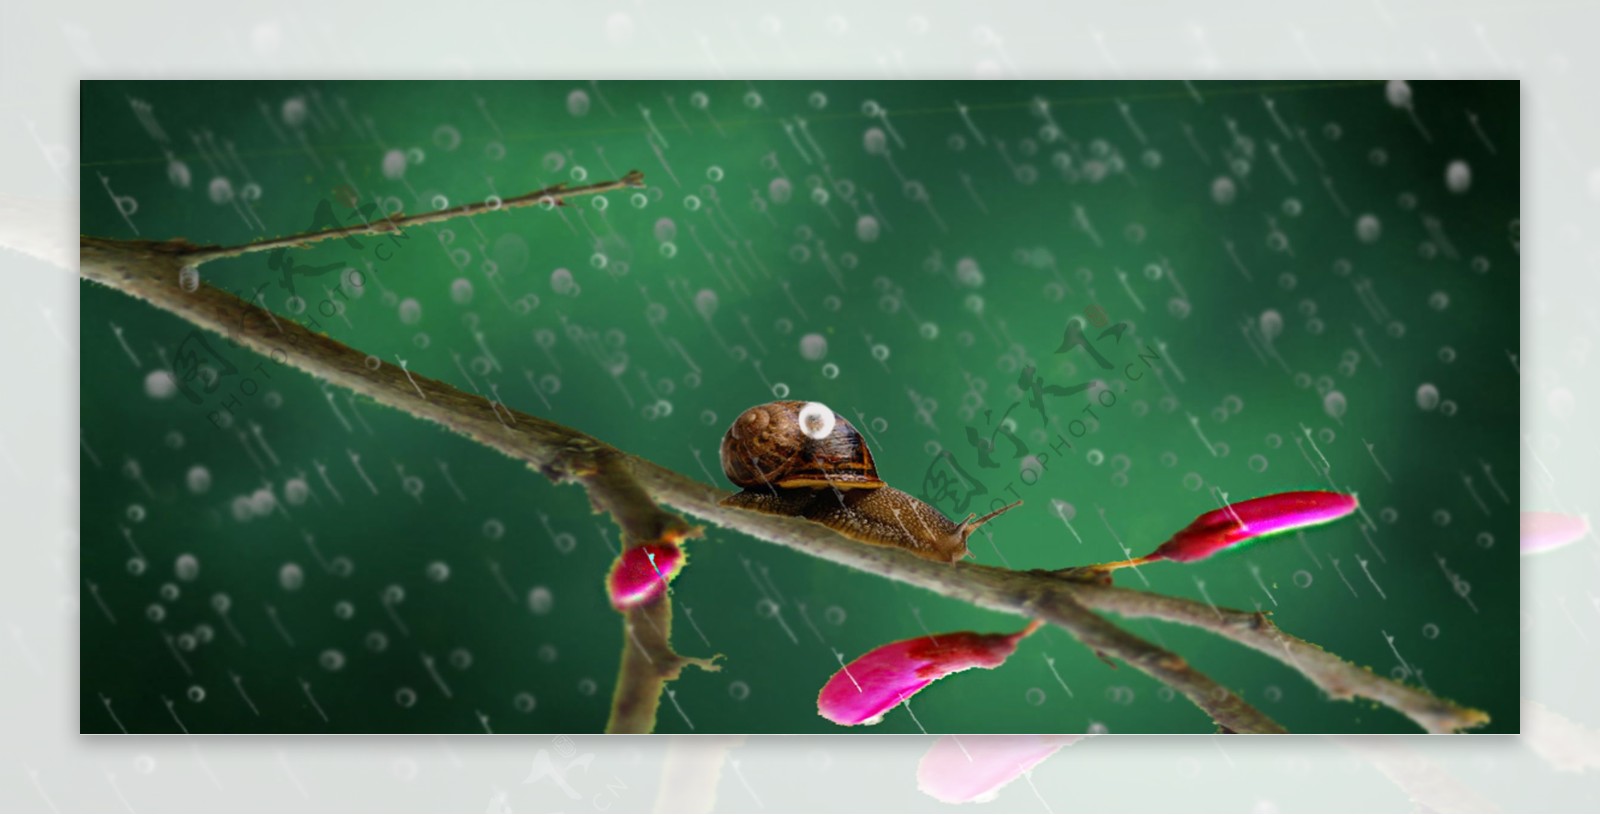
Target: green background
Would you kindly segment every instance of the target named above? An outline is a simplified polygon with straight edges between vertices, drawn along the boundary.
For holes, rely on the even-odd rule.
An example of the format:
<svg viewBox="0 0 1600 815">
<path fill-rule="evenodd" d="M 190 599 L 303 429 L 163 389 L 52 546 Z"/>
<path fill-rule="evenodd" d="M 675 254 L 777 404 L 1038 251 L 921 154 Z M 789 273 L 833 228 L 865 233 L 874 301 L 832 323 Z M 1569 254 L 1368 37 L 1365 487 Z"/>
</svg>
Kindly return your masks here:
<svg viewBox="0 0 1600 815">
<path fill-rule="evenodd" d="M 1390 103 L 1384 83 L 691 83 L 88 82 L 82 83 L 82 232 L 135 238 L 108 191 L 135 199 L 137 236 L 229 244 L 306 230 L 321 200 L 349 219 L 348 188 L 411 213 L 642 169 L 649 190 L 573 200 L 560 213 L 525 209 L 296 252 L 297 263 L 366 271 L 366 278 L 300 277 L 294 302 L 262 254 L 205 266 L 207 282 L 244 292 L 357 348 L 564 423 L 697 478 L 712 477 L 721 433 L 740 410 L 782 394 L 824 402 L 866 429 L 885 480 L 915 493 L 940 448 L 998 496 L 1012 486 L 1027 503 L 973 539 L 978 561 L 1029 569 L 1093 562 L 1148 550 L 1219 501 L 1330 484 L 1312 463 L 1325 457 L 1337 488 L 1359 493 L 1372 530 L 1353 519 L 1194 564 L 1143 568 L 1152 589 L 1274 614 L 1284 629 L 1383 673 L 1404 670 L 1385 637 L 1433 691 L 1492 713 L 1491 732 L 1517 731 L 1517 573 L 1514 508 L 1498 494 L 1517 494 L 1519 104 L 1516 83 L 1413 83 L 1411 109 Z M 325 388 L 309 377 L 212 340 L 244 374 L 266 364 L 226 430 L 207 420 L 241 376 L 199 405 L 150 387 L 189 332 L 186 324 L 113 291 L 82 283 L 81 730 L 133 731 L 276 732 L 588 732 L 603 728 L 623 635 L 601 587 L 616 535 L 583 496 L 428 424 Z M 815 694 L 844 658 L 923 632 L 1014 630 L 1021 622 L 712 528 L 674 585 L 680 651 L 727 654 L 723 673 L 686 672 L 659 715 L 659 732 L 835 732 L 815 713 Z M 1210 732 L 1205 716 L 1127 666 L 1113 670 L 1060 631 L 1045 629 L 998 670 L 970 672 L 934 685 L 869 732 Z M 1051 451 L 1086 397 L 1048 397 L 1049 424 L 1025 401 L 1009 414 L 1040 467 L 1016 458 L 1003 438 L 987 470 L 966 438 L 1020 400 L 1018 369 L 1033 363 L 1047 384 L 1070 387 L 1098 375 L 1083 354 L 1055 355 L 1067 321 L 1094 303 L 1135 329 L 1108 357 L 1132 362 L 1134 342 L 1164 349 L 1161 377 L 1107 378 L 1116 401 L 1070 450 Z M 1403 716 L 1367 703 L 1334 703 L 1277 661 L 1201 632 L 1137 620 L 1130 629 L 1176 651 L 1296 732 L 1414 732 Z M 1259 354 L 1263 313 L 1281 315 L 1274 356 Z M 1453 192 L 1445 168 L 1457 159 L 1471 167 L 1470 187 Z M 825 359 L 801 355 L 805 334 L 827 339 Z M 1425 411 L 1416 393 L 1427 382 L 1448 402 Z M 160 132 L 141 124 L 132 100 L 149 104 Z M 1357 234 L 1363 213 L 1382 224 L 1373 241 Z M 1330 389 L 1349 405 L 1337 420 L 1324 407 Z M 235 199 L 215 202 L 216 176 L 228 177 Z M 401 179 L 383 172 L 393 150 L 405 159 Z M 280 578 L 289 563 L 305 575 L 293 591 Z M 210 476 L 201 493 L 187 479 L 196 466 Z M 1471 586 L 1464 600 L 1439 561 Z"/>
</svg>

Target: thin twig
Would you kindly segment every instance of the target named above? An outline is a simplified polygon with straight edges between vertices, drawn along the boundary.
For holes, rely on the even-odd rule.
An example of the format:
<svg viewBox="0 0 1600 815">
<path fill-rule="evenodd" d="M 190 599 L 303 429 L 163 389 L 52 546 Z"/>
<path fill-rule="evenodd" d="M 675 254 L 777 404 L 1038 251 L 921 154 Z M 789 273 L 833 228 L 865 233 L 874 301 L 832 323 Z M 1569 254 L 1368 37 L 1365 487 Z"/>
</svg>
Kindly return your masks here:
<svg viewBox="0 0 1600 815">
<path fill-rule="evenodd" d="M 395 214 L 373 219 L 371 223 L 263 240 L 232 247 L 207 247 L 193 254 L 189 262 L 195 265 L 209 261 L 254 252 L 304 246 L 329 239 L 397 232 L 409 227 L 435 223 L 456 218 L 543 204 L 562 205 L 564 198 L 600 194 L 621 189 L 643 187 L 643 173 L 633 169 L 619 179 L 572 187 L 563 182 L 543 189 L 508 199 L 495 198 L 480 202 L 409 216 Z"/>
<path fill-rule="evenodd" d="M 117 241 L 81 237 L 81 276 L 126 292 L 270 358 L 452 430 L 524 462 L 555 480 L 584 480 L 602 508 L 620 508 L 619 526 L 651 523 L 629 485 L 624 499 L 606 493 L 618 484 L 632 484 L 650 498 L 674 509 L 832 562 L 910 584 L 988 609 L 1050 620 L 1100 652 L 1116 656 L 1183 692 L 1224 728 L 1238 732 L 1274 732 L 1275 723 L 1174 656 L 1127 634 L 1085 608 L 1135 617 L 1151 617 L 1201 627 L 1279 657 L 1335 698 L 1365 697 L 1397 709 L 1431 732 L 1449 732 L 1482 725 L 1488 716 L 1362 669 L 1278 630 L 1262 617 L 1227 611 L 1221 623 L 1208 605 L 1126 589 L 1116 589 L 969 563 L 938 564 L 892 548 L 864 545 L 810 522 L 720 506 L 727 493 L 621 451 L 580 432 L 464 392 L 318 334 L 205 283 L 188 292 L 180 285 L 180 269 L 220 256 L 217 249 L 183 242 Z M 645 633 L 667 639 L 671 617 L 651 613 L 629 618 L 629 637 L 638 644 L 638 658 L 656 658 Z M 452 218 L 467 213 L 458 209 L 434 214 Z M 1253 619 L 1249 626 L 1238 624 L 1239 614 Z M 643 609 L 667 606 L 664 599 Z M 660 685 L 639 683 L 641 691 Z"/>
</svg>

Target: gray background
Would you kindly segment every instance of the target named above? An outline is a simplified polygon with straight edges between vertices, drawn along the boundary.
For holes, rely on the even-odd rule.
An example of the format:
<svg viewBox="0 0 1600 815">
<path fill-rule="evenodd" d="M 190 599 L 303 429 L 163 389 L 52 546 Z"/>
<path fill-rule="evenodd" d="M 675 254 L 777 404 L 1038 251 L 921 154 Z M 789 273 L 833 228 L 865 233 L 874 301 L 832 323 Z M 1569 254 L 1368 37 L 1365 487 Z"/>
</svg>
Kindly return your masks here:
<svg viewBox="0 0 1600 815">
<path fill-rule="evenodd" d="M 1600 193 L 1594 47 L 1600 12 L 1576 3 L 1234 4 L 1226 10 L 1101 4 L 701 4 L 692 12 L 643 3 L 505 4 L 469 13 L 467 6 L 279 4 L 250 10 L 200 3 L 141 8 L 85 3 L 7 9 L 0 28 L 1 196 L 42 200 L 57 217 L 28 231 L 46 246 L 71 247 L 76 228 L 77 78 L 86 77 L 729 77 L 1376 78 L 1490 77 L 1522 79 L 1527 243 L 1523 304 L 1523 508 L 1585 513 L 1597 494 L 1590 361 L 1597 329 Z M 916 788 L 915 767 L 931 740 L 899 737 L 717 738 L 88 738 L 77 736 L 77 566 L 77 281 L 72 273 L 26 255 L 0 250 L 8 288 L 0 307 L 9 390 L 0 407 L 0 499 L 5 507 L 4 569 L 0 571 L 0 808 L 48 810 L 311 810 L 620 811 L 662 809 L 901 811 L 941 808 Z M 1593 694 L 1600 637 L 1600 540 L 1592 536 L 1570 548 L 1523 561 L 1523 737 L 1281 739 L 1094 737 L 1068 746 L 980 810 L 1202 811 L 1593 810 L 1600 806 L 1600 699 Z M 525 784 L 541 753 L 568 774 Z M 698 778 L 675 768 L 687 758 L 721 768 Z"/>
</svg>

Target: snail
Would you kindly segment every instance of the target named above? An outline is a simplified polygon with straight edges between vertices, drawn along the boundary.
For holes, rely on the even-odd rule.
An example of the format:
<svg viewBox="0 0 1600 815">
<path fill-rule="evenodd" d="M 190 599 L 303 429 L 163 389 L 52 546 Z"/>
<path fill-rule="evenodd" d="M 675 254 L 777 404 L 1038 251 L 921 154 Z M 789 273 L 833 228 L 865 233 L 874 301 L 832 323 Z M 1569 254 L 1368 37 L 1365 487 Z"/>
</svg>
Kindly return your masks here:
<svg viewBox="0 0 1600 815">
<path fill-rule="evenodd" d="M 968 556 L 967 539 L 976 528 L 1022 503 L 1018 501 L 978 518 L 972 513 L 959 523 L 952 522 L 934 507 L 885 483 L 879 476 L 873 457 L 860 433 L 848 421 L 820 402 L 778 401 L 752 407 L 741 414 L 725 434 L 719 451 L 724 473 L 741 491 L 722 500 L 721 504 L 771 514 L 801 518 L 825 525 L 852 539 L 870 544 L 902 548 L 925 559 L 953 563 Z"/>
</svg>

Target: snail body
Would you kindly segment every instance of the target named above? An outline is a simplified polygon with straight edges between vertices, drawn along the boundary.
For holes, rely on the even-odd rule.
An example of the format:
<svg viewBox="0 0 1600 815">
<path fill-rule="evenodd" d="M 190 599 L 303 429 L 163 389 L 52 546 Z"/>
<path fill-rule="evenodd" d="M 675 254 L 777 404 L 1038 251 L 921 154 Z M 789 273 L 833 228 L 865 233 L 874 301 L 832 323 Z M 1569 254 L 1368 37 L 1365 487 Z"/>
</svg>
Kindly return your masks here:
<svg viewBox="0 0 1600 815">
<path fill-rule="evenodd" d="M 928 559 L 953 563 L 970 555 L 966 540 L 977 527 L 1020 504 L 1021 500 L 977 519 L 973 514 L 957 524 L 932 506 L 883 482 L 863 437 L 848 421 L 818 402 L 780 401 L 752 407 L 740 415 L 726 433 L 720 450 L 724 474 L 742 490 L 723 500 L 722 504 L 770 514 L 801 518 L 825 525 L 852 539 L 871 544 L 901 548 Z"/>
</svg>

